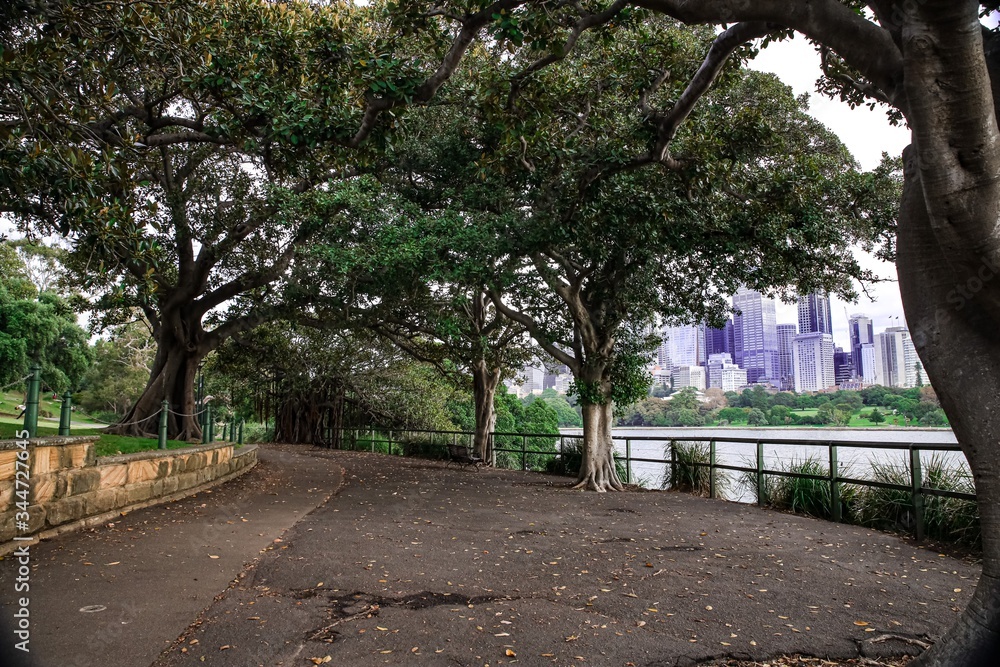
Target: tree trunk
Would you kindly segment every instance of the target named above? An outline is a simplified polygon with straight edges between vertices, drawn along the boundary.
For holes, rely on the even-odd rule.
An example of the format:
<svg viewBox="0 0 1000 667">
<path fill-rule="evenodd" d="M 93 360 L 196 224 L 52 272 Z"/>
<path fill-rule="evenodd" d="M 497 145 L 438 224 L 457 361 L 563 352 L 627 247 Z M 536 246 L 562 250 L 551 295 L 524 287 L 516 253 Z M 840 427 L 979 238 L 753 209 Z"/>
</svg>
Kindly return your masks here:
<svg viewBox="0 0 1000 667">
<path fill-rule="evenodd" d="M 334 391 L 331 407 L 329 411 L 327 426 L 330 430 L 331 435 L 328 446 L 333 449 L 341 449 L 343 440 L 343 422 L 345 395 L 345 389 L 343 385 L 338 383 Z"/>
<path fill-rule="evenodd" d="M 582 405 L 583 419 L 583 442 L 581 463 L 577 483 L 572 487 L 600 492 L 609 491 L 622 491 L 624 487 L 618 476 L 614 458 L 614 450 L 611 430 L 613 418 L 613 402 L 609 400 L 603 404 L 586 404 Z"/>
<path fill-rule="evenodd" d="M 318 444 L 322 442 L 322 431 L 325 411 L 330 406 L 325 396 L 321 396 L 310 390 L 289 392 L 283 396 L 275 411 L 275 420 L 274 441 L 289 444 Z"/>
<path fill-rule="evenodd" d="M 499 369 L 489 370 L 484 360 L 478 360 L 472 367 L 474 404 L 475 408 L 475 425 L 473 445 L 474 452 L 484 461 L 493 461 L 493 439 L 492 435 L 495 428 L 496 416 L 494 401 L 500 378 Z"/>
<path fill-rule="evenodd" d="M 168 400 L 170 410 L 167 431 L 169 438 L 177 440 L 201 440 L 202 430 L 195 412 L 194 384 L 199 365 L 204 356 L 199 350 L 191 351 L 190 347 L 178 341 L 165 341 L 158 344 L 157 352 L 148 383 L 139 398 L 117 425 L 110 427 L 107 432 L 120 435 L 146 437 L 157 437 L 162 400 Z"/>
<path fill-rule="evenodd" d="M 978 284 L 952 268 L 931 223 L 926 206 L 915 151 L 911 148 L 904 152 L 905 178 L 897 237 L 897 267 L 905 315 L 918 353 L 974 474 L 982 533 L 982 576 L 971 601 L 952 628 L 913 664 L 922 667 L 984 667 L 994 665 L 1000 652 L 1000 464 L 996 449 L 996 437 L 1000 430 L 1000 410 L 996 410 L 996 397 L 1000 395 L 1000 340 L 997 336 L 999 323 L 975 301 L 976 293 L 1000 273 L 1000 268 L 985 262 Z"/>
</svg>

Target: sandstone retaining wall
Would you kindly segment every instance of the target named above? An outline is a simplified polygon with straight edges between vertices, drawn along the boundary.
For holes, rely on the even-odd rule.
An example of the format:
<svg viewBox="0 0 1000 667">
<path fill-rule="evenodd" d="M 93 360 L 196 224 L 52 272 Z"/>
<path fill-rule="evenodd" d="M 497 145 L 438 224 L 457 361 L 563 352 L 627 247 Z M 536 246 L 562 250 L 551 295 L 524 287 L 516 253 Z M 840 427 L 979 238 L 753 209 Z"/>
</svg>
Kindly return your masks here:
<svg viewBox="0 0 1000 667">
<path fill-rule="evenodd" d="M 156 450 L 131 454 L 97 458 L 94 449 L 97 436 L 36 438 L 29 441 L 25 450 L 20 450 L 17 440 L 0 440 L 0 553 L 13 546 L 13 537 L 29 535 L 44 538 L 71 529 L 97 525 L 108 515 L 192 494 L 206 487 L 246 472 L 257 463 L 257 447 L 251 444 L 235 450 L 233 443 L 217 443 L 173 450 Z M 28 451 L 29 485 L 27 530 L 17 528 L 18 501 L 24 497 L 17 494 L 18 458 L 21 451 Z M 20 477 L 24 478 L 24 467 L 20 466 Z"/>
</svg>

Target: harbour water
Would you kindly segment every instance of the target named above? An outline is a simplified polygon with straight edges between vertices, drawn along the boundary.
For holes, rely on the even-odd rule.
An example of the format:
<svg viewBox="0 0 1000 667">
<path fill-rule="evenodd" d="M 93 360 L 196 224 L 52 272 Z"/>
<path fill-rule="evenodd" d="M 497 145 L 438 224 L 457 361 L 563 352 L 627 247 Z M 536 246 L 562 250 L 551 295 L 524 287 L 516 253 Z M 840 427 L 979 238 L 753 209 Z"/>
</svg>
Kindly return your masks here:
<svg viewBox="0 0 1000 667">
<path fill-rule="evenodd" d="M 861 479 L 869 477 L 872 461 L 908 470 L 909 456 L 908 445 L 921 445 L 921 460 L 924 466 L 937 456 L 949 466 L 968 471 L 965 455 L 958 451 L 933 451 L 937 445 L 946 450 L 957 447 L 956 439 L 951 429 L 899 428 L 806 428 L 766 427 L 748 428 L 715 427 L 711 428 L 615 428 L 612 433 L 618 456 L 630 455 L 632 481 L 640 480 L 647 488 L 660 488 L 666 469 L 671 440 L 684 441 L 717 439 L 717 464 L 754 467 L 756 463 L 757 440 L 763 442 L 764 468 L 777 471 L 791 463 L 814 459 L 829 465 L 829 442 L 836 442 L 840 476 Z M 581 429 L 560 429 L 564 435 L 580 435 Z M 737 496 L 732 500 L 747 500 L 746 494 L 734 490 Z M 902 446 L 898 449 L 879 449 L 878 444 Z M 718 439 L 750 439 L 751 442 L 726 442 Z M 768 440 L 797 441 L 793 444 L 779 444 Z M 730 473 L 734 478 L 740 473 Z"/>
</svg>

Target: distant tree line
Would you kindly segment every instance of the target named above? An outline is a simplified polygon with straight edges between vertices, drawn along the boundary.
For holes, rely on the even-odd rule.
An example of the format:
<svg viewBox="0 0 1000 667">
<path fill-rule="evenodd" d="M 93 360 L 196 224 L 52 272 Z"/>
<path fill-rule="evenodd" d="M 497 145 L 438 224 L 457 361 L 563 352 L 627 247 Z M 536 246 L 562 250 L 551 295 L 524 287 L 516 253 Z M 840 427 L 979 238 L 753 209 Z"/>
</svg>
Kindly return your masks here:
<svg viewBox="0 0 1000 667">
<path fill-rule="evenodd" d="M 901 419 L 901 425 L 942 426 L 949 423 L 932 388 L 928 386 L 907 389 L 876 386 L 859 391 L 845 390 L 820 394 L 772 393 L 759 386 L 736 392 L 723 393 L 718 389 L 709 389 L 700 400 L 694 388 L 686 388 L 671 393 L 662 387 L 655 387 L 649 397 L 618 412 L 617 423 L 621 426 L 680 427 L 723 425 L 774 426 L 794 425 L 811 426 L 833 425 L 848 426 L 856 413 L 876 425 Z"/>
</svg>

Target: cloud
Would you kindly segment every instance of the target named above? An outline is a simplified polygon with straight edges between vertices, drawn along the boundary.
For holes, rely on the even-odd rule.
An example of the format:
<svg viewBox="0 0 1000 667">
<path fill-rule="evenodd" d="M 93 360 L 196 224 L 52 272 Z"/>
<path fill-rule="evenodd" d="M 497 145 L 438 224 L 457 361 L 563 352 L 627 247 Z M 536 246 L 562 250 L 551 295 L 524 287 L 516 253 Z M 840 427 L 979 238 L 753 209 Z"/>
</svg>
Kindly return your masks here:
<svg viewBox="0 0 1000 667">
<path fill-rule="evenodd" d="M 814 47 L 800 36 L 790 40 L 771 44 L 751 63 L 751 67 L 760 71 L 774 73 L 798 95 L 808 94 L 810 98 L 809 113 L 839 136 L 864 169 L 870 170 L 879 164 L 883 152 L 897 156 L 910 141 L 910 133 L 906 128 L 892 126 L 887 120 L 884 109 L 871 110 L 866 107 L 852 109 L 845 103 L 822 96 L 815 92 L 815 82 L 820 74 L 820 58 Z M 899 317 L 899 325 L 903 324 L 903 311 L 895 266 L 856 248 L 855 253 L 863 266 L 892 281 L 865 286 L 871 299 L 856 285 L 861 296 L 857 304 L 850 304 L 834 297 L 831 301 L 835 343 L 846 347 L 849 341 L 847 315 L 861 312 L 872 318 L 876 332 L 897 324 L 894 318 Z M 778 302 L 777 317 L 779 323 L 797 323 L 797 306 Z"/>
</svg>

